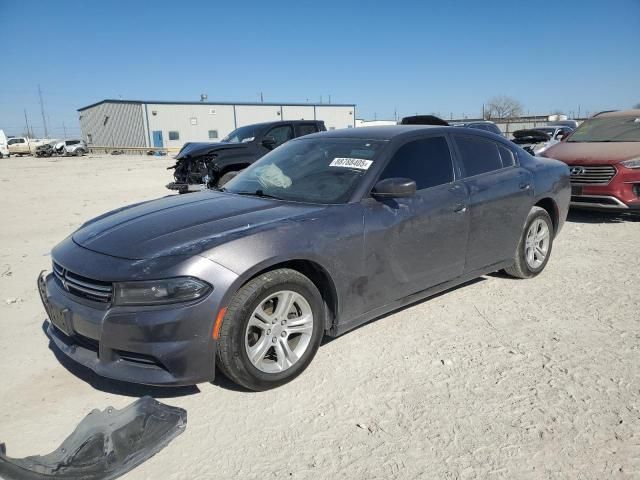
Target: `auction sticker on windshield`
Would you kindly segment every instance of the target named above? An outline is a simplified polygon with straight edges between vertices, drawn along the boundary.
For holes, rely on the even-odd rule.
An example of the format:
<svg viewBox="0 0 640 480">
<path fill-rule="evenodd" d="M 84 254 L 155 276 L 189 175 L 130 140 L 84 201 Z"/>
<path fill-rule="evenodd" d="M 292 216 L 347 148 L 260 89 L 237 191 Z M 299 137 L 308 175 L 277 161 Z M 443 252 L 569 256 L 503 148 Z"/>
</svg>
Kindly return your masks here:
<svg viewBox="0 0 640 480">
<path fill-rule="evenodd" d="M 354 158 L 339 157 L 334 159 L 329 166 L 337 167 L 354 168 L 364 170 L 368 170 L 371 165 L 374 161 L 364 159 Z"/>
</svg>

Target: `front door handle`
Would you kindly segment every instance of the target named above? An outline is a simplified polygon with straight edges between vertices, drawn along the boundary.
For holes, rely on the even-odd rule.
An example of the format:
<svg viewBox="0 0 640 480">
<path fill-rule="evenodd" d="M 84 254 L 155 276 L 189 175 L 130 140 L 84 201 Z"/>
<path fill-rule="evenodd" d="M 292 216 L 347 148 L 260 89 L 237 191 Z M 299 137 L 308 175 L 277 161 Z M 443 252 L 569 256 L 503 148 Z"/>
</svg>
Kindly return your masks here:
<svg viewBox="0 0 640 480">
<path fill-rule="evenodd" d="M 528 190 L 530 187 L 531 186 L 530 183 L 520 183 L 519 188 L 522 190 Z"/>
<path fill-rule="evenodd" d="M 464 204 L 457 204 L 454 209 L 454 212 L 457 213 L 462 213 L 466 212 L 467 208 L 468 207 Z"/>
</svg>

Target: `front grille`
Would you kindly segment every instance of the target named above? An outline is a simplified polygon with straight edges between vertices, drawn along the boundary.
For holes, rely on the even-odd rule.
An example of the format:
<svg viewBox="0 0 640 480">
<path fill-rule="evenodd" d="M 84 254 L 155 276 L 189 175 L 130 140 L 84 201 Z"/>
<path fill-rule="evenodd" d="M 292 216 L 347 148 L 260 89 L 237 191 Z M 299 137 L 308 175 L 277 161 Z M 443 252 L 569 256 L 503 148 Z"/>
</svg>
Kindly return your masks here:
<svg viewBox="0 0 640 480">
<path fill-rule="evenodd" d="M 615 167 L 611 165 L 605 165 L 601 166 L 569 166 L 571 174 L 571 183 L 578 184 L 605 184 L 609 183 L 616 173 Z"/>
<path fill-rule="evenodd" d="M 113 295 L 113 287 L 112 283 L 91 279 L 77 274 L 66 269 L 54 261 L 53 264 L 53 271 L 57 279 L 65 290 L 74 295 L 94 301 L 105 303 L 111 302 Z"/>
</svg>

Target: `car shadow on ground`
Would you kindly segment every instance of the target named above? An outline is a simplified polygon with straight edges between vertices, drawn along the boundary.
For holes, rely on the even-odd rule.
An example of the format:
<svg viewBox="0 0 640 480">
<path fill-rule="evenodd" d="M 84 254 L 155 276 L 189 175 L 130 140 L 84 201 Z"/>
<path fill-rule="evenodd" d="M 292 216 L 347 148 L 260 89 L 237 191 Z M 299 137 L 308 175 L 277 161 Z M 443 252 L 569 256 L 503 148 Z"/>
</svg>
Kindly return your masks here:
<svg viewBox="0 0 640 480">
<path fill-rule="evenodd" d="M 387 317 L 432 300 L 461 288 L 485 281 L 488 279 L 483 276 L 471 280 L 441 292 L 420 300 L 414 301 L 375 318 L 363 324 L 358 326 L 342 335 L 338 337 L 330 337 L 325 335 L 321 344 L 323 346 L 341 338 L 346 335 L 350 334 L 369 324 L 383 319 Z M 501 275 L 497 273 L 495 275 L 501 278 L 512 278 L 505 275 Z M 489 274 L 492 276 L 495 274 Z"/>
<path fill-rule="evenodd" d="M 81 380 L 87 383 L 97 390 L 107 393 L 131 397 L 141 397 L 147 395 L 156 398 L 161 398 L 180 397 L 200 393 L 200 389 L 196 386 L 174 387 L 157 387 L 114 380 L 99 376 L 88 368 L 75 362 L 62 353 L 49 338 L 47 334 L 47 330 L 49 326 L 49 321 L 45 319 L 42 325 L 42 329 L 48 339 L 48 347 L 63 367 L 68 371 Z"/>
<path fill-rule="evenodd" d="M 573 223 L 608 223 L 640 222 L 640 212 L 612 212 L 589 210 L 575 209 L 571 209 L 568 214 L 567 221 Z"/>
</svg>

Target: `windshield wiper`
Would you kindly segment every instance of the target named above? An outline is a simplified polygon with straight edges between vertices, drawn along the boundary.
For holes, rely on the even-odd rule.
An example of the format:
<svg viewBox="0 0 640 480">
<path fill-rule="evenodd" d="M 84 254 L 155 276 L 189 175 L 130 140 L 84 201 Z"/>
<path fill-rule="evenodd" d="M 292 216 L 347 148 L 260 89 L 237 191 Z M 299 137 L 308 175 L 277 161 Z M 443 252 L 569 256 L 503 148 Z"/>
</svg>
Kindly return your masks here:
<svg viewBox="0 0 640 480">
<path fill-rule="evenodd" d="M 263 190 L 260 189 L 253 191 L 247 191 L 229 192 L 231 193 L 235 193 L 239 195 L 258 196 L 256 197 L 266 198 L 270 198 L 280 200 L 282 200 L 282 198 L 266 193 Z"/>
</svg>

